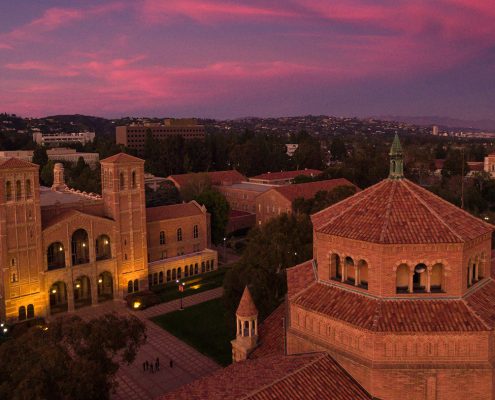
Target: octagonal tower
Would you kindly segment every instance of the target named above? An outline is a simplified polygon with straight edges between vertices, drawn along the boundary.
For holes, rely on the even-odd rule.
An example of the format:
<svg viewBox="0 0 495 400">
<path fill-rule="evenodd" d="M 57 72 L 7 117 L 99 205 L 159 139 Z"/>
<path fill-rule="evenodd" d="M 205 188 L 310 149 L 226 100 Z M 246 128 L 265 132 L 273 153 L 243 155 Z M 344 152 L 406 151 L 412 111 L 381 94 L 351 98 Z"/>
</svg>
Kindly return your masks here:
<svg viewBox="0 0 495 400">
<path fill-rule="evenodd" d="M 491 310 L 495 301 L 495 287 L 490 270 L 492 226 L 460 209 L 403 177 L 402 147 L 396 134 L 390 153 L 390 173 L 387 179 L 312 216 L 314 231 L 314 261 L 288 270 L 289 304 L 288 351 L 294 353 L 316 350 L 328 350 L 372 395 L 381 399 L 459 399 L 469 395 L 471 399 L 492 399 L 494 381 L 492 368 L 495 316 Z"/>
</svg>

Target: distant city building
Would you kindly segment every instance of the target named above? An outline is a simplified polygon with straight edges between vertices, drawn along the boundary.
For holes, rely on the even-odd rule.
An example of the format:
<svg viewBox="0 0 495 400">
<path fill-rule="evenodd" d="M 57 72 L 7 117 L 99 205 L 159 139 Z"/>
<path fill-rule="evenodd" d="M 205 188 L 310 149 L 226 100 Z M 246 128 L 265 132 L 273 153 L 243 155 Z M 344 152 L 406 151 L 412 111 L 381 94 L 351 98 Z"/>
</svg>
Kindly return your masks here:
<svg viewBox="0 0 495 400">
<path fill-rule="evenodd" d="M 495 178 L 495 153 L 492 153 L 485 157 L 484 162 L 484 171 L 488 173 L 490 173 L 492 178 Z"/>
<path fill-rule="evenodd" d="M 205 131 L 204 126 L 198 125 L 194 119 L 165 119 L 163 123 L 155 123 L 133 124 L 125 126 L 120 126 L 116 127 L 116 143 L 123 145 L 129 148 L 136 149 L 139 155 L 144 155 L 146 136 L 147 132 L 151 132 L 153 139 L 158 140 L 163 140 L 171 136 L 181 136 L 185 139 L 204 139 L 205 135 Z"/>
<path fill-rule="evenodd" d="M 259 183 L 275 185 L 286 185 L 292 183 L 295 177 L 300 176 L 305 176 L 313 178 L 322 173 L 322 171 L 313 169 L 305 169 L 303 170 L 288 171 L 274 172 L 269 172 L 265 173 L 249 178 L 249 181 L 255 183 Z"/>
<path fill-rule="evenodd" d="M 438 136 L 439 132 L 439 129 L 437 125 L 433 125 L 432 128 L 432 135 Z"/>
<path fill-rule="evenodd" d="M 74 163 L 77 163 L 81 156 L 87 164 L 92 168 L 96 167 L 99 161 L 99 153 L 77 152 L 76 149 L 66 148 L 56 148 L 48 149 L 47 154 L 49 160 L 58 161 L 62 161 Z"/>
<path fill-rule="evenodd" d="M 70 143 L 78 143 L 85 144 L 93 141 L 95 137 L 95 132 L 91 132 L 87 131 L 86 132 L 68 133 L 43 133 L 36 129 L 33 133 L 33 141 L 39 145 L 48 146 L 57 146 Z"/>
<path fill-rule="evenodd" d="M 33 150 L 14 150 L 12 151 L 0 151 L 0 159 L 16 158 L 17 159 L 24 161 L 31 162 L 33 157 Z"/>
</svg>

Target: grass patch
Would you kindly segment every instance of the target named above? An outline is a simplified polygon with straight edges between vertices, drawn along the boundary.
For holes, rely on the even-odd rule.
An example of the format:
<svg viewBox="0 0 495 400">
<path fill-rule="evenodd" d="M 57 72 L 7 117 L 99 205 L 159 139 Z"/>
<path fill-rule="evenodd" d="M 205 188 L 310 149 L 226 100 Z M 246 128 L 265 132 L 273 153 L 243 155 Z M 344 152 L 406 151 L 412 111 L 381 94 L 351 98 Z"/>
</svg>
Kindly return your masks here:
<svg viewBox="0 0 495 400">
<path fill-rule="evenodd" d="M 218 270 L 204 274 L 182 279 L 180 280 L 185 283 L 185 288 L 182 294 L 185 297 L 213 289 L 222 286 L 224 278 L 227 268 L 219 268 Z M 177 282 L 170 282 L 163 285 L 157 285 L 152 287 L 151 290 L 160 297 L 160 302 L 166 302 L 177 299 L 181 297 L 181 292 L 179 292 Z"/>
<path fill-rule="evenodd" d="M 203 354 L 213 359 L 220 364 L 225 366 L 231 363 L 231 346 L 230 342 L 234 337 L 233 328 L 229 324 L 225 314 L 225 309 L 221 299 L 215 299 L 185 309 L 182 311 L 176 311 L 152 318 L 152 321 L 178 338 L 187 343 Z"/>
</svg>

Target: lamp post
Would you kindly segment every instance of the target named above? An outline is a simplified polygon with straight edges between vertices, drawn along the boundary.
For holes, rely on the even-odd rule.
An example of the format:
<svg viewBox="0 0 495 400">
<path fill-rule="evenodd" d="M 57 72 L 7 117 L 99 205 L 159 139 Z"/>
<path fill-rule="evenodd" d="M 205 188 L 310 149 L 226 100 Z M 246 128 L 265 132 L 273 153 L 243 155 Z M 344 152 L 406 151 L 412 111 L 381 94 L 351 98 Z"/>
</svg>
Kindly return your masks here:
<svg viewBox="0 0 495 400">
<path fill-rule="evenodd" d="M 185 284 L 184 282 L 179 282 L 179 280 L 176 280 L 176 282 L 178 285 L 178 289 L 181 294 L 180 299 L 180 306 L 179 310 L 182 311 L 183 309 L 183 295 Z"/>
<path fill-rule="evenodd" d="M 223 253 L 224 263 L 228 263 L 226 261 L 226 237 L 223 238 L 224 249 Z"/>
</svg>

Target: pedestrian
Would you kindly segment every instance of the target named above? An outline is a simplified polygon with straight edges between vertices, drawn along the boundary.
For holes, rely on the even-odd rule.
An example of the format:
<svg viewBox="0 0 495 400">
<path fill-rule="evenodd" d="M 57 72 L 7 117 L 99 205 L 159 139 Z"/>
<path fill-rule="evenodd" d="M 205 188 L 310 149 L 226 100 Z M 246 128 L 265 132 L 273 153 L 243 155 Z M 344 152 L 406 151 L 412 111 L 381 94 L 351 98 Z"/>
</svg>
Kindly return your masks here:
<svg viewBox="0 0 495 400">
<path fill-rule="evenodd" d="M 158 370 L 159 370 L 160 366 L 160 361 L 158 356 L 156 359 L 155 365 Z"/>
<path fill-rule="evenodd" d="M 154 370 L 153 363 L 150 363 L 150 367 L 151 373 L 154 373 Z"/>
<path fill-rule="evenodd" d="M 169 364 L 171 369 L 172 367 L 173 369 L 173 361 L 171 358 Z"/>
<path fill-rule="evenodd" d="M 147 359 L 145 362 L 145 370 L 148 370 L 149 368 L 149 363 Z"/>
</svg>

